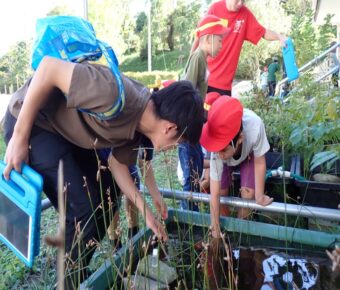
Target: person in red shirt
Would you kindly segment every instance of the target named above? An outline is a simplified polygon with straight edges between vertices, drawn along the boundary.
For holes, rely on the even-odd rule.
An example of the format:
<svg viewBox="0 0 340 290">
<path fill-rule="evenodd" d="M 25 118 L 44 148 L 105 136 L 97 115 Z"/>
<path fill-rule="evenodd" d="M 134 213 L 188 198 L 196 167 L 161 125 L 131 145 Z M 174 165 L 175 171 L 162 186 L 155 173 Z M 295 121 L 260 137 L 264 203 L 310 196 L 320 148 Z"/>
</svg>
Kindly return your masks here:
<svg viewBox="0 0 340 290">
<path fill-rule="evenodd" d="M 223 39 L 222 48 L 219 54 L 214 58 L 208 58 L 208 66 L 210 74 L 208 81 L 208 92 L 217 92 L 223 95 L 231 96 L 232 83 L 237 67 L 238 62 L 243 43 L 246 40 L 256 45 L 261 38 L 271 41 L 276 40 L 280 41 L 281 45 L 285 46 L 286 37 L 263 27 L 257 20 L 250 10 L 244 5 L 245 0 L 220 0 L 212 4 L 207 12 L 220 18 L 228 20 L 228 27 L 231 28 L 231 32 Z M 196 38 L 192 47 L 192 53 L 197 47 L 198 41 Z"/>
</svg>

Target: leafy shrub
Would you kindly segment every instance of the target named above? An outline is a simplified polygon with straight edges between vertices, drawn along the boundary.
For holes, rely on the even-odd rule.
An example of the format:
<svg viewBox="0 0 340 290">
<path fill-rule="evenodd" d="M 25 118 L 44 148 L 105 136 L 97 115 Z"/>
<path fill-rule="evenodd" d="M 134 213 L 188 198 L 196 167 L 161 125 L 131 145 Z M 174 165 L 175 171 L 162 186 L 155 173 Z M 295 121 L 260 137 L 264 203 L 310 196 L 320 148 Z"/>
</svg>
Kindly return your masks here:
<svg viewBox="0 0 340 290">
<path fill-rule="evenodd" d="M 172 79 L 177 80 L 179 75 L 175 72 L 174 72 L 152 71 L 154 72 L 125 72 L 124 74 L 129 77 L 141 83 L 146 86 L 151 86 L 155 84 L 157 79 L 165 80 L 169 80 Z"/>
<path fill-rule="evenodd" d="M 288 98 L 284 103 L 277 99 L 275 100 L 264 97 L 262 93 L 254 93 L 250 98 L 243 100 L 244 105 L 257 113 L 262 119 L 265 125 L 269 142 L 276 147 L 284 149 L 289 153 L 299 153 L 304 160 L 304 175 L 308 175 L 310 165 L 314 167 L 320 165 L 320 161 L 328 162 L 328 167 L 337 160 L 340 155 L 340 105 L 339 90 L 331 90 L 327 84 L 314 83 L 309 76 L 303 76 L 299 82 L 298 86 L 291 93 Z M 317 158 L 321 152 L 328 152 L 321 155 L 322 159 Z M 317 159 L 312 160 L 315 155 Z"/>
</svg>

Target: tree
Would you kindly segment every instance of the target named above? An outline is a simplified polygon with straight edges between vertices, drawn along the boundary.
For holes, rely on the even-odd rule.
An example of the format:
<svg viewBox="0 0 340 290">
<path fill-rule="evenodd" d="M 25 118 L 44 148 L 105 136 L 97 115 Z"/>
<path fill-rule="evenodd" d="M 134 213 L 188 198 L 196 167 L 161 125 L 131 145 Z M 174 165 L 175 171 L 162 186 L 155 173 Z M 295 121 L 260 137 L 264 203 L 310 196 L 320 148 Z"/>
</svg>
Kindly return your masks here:
<svg viewBox="0 0 340 290">
<path fill-rule="evenodd" d="M 133 22 L 130 15 L 129 10 L 130 0 L 90 0 L 89 2 L 88 9 L 89 13 L 88 17 L 90 22 L 92 23 L 95 30 L 98 38 L 110 44 L 118 56 L 123 54 L 127 50 L 129 46 L 129 41 L 126 41 L 126 38 L 129 38 L 134 29 Z M 131 24 L 131 30 L 126 29 Z"/>
<path fill-rule="evenodd" d="M 298 66 L 301 66 L 315 57 L 328 47 L 332 38 L 336 37 L 336 27 L 331 25 L 331 20 L 332 16 L 328 15 L 325 19 L 323 24 L 319 26 L 315 26 L 313 19 L 313 13 L 310 1 L 306 0 L 291 0 L 283 5 L 287 15 L 291 15 L 292 19 L 292 23 L 290 36 L 294 41 L 297 62 Z"/>
<path fill-rule="evenodd" d="M 167 38 L 167 43 L 170 51 L 173 51 L 174 49 L 174 26 L 175 28 L 174 19 L 174 15 L 170 13 L 167 24 L 169 29 L 168 34 L 166 40 Z"/>
<path fill-rule="evenodd" d="M 180 0 L 173 14 L 173 20 L 174 30 L 173 34 L 174 40 L 173 40 L 176 48 L 182 50 L 190 50 L 194 37 L 194 33 L 197 26 L 198 21 L 202 16 L 201 10 L 202 6 L 201 7 L 201 2 L 197 1 L 190 2 L 182 0 Z"/>
<path fill-rule="evenodd" d="M 299 15 L 299 13 L 294 14 L 292 21 L 292 27 L 290 35 L 294 41 L 296 57 L 297 62 L 298 66 L 301 66 L 311 59 L 315 56 L 317 52 L 316 47 L 316 32 L 313 26 L 313 12 L 311 7 L 306 7 L 304 10 L 302 15 Z"/>
<path fill-rule="evenodd" d="M 168 50 L 173 50 L 177 49 L 181 50 L 186 49 L 190 49 L 193 33 L 194 30 L 200 17 L 201 7 L 201 1 L 185 1 L 187 0 L 169 1 L 153 0 L 152 3 L 151 17 L 152 27 L 152 54 L 154 55 L 161 51 Z M 147 46 L 147 20 L 146 15 L 141 13 L 138 17 L 136 23 L 136 28 L 138 28 L 139 36 L 141 40 L 140 43 L 140 55 L 142 59 L 146 59 Z"/>
<path fill-rule="evenodd" d="M 136 34 L 141 33 L 143 30 L 147 25 L 147 16 L 145 12 L 140 12 L 137 16 L 136 20 L 135 31 Z"/>
<path fill-rule="evenodd" d="M 0 90 L 4 91 L 5 86 L 8 88 L 12 86 L 14 90 L 18 89 L 26 80 L 32 72 L 30 65 L 30 52 L 31 42 L 20 41 L 15 45 L 11 47 L 7 54 L 0 58 L 0 75 L 2 76 L 0 79 Z"/>
</svg>

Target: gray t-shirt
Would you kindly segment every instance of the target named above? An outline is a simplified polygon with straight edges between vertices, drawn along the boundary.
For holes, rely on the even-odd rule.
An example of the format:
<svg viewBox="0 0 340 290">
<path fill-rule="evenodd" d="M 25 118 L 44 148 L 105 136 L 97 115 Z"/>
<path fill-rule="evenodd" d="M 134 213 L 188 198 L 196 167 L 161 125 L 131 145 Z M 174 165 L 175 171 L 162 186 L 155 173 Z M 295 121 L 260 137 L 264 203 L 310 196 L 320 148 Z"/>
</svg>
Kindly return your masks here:
<svg viewBox="0 0 340 290">
<path fill-rule="evenodd" d="M 242 145 L 242 150 L 240 158 L 236 160 L 232 158 L 224 161 L 221 159 L 217 153 L 212 153 L 210 160 L 210 178 L 216 181 L 220 181 L 222 176 L 223 166 L 224 163 L 230 166 L 236 166 L 240 164 L 253 152 L 254 156 L 257 157 L 263 156 L 270 148 L 266 135 L 264 125 L 260 117 L 252 111 L 248 109 L 244 109 L 243 114 L 242 120 L 243 130 L 244 137 Z"/>
</svg>

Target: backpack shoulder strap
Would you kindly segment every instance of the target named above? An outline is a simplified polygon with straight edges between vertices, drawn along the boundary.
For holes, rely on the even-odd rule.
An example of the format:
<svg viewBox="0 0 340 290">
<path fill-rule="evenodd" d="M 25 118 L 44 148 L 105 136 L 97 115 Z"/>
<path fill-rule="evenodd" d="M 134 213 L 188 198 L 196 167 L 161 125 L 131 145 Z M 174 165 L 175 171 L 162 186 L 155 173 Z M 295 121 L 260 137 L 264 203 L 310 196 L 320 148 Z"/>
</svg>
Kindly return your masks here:
<svg viewBox="0 0 340 290">
<path fill-rule="evenodd" d="M 125 97 L 126 99 L 125 93 L 124 86 L 121 75 L 118 68 L 118 61 L 114 52 L 110 46 L 103 42 L 98 40 L 98 44 L 107 61 L 110 68 L 116 81 L 118 93 L 118 97 L 112 105 L 110 109 L 104 112 L 93 112 L 89 110 L 85 109 L 79 109 L 79 110 L 97 118 L 103 120 L 109 120 L 118 116 L 123 109 L 125 104 Z"/>
</svg>

